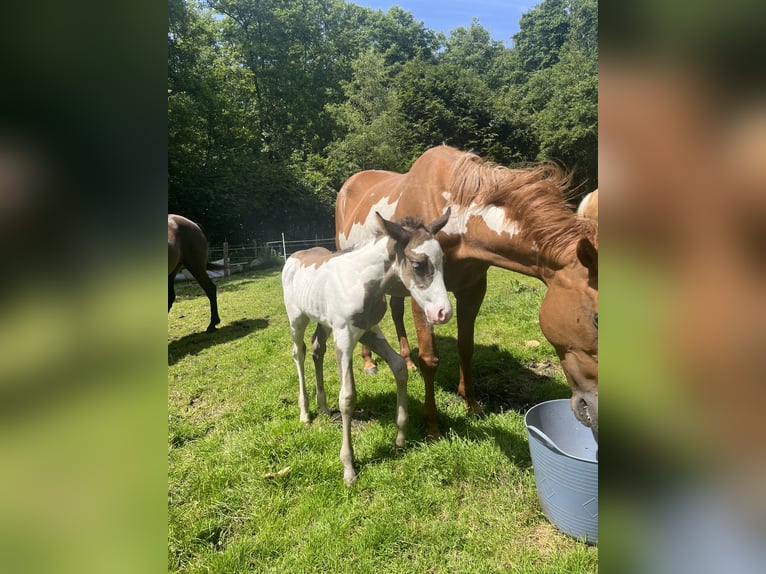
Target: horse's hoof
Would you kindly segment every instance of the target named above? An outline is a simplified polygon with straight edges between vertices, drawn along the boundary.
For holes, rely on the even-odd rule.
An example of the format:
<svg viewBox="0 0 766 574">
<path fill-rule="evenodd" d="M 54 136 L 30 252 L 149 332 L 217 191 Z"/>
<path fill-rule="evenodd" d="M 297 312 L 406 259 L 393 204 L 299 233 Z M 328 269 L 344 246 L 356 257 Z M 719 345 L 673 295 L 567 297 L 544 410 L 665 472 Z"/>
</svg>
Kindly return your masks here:
<svg viewBox="0 0 766 574">
<path fill-rule="evenodd" d="M 405 362 L 408 370 L 415 371 L 419 368 L 418 367 L 417 364 L 408 358 L 404 360 L 406 361 Z"/>
<path fill-rule="evenodd" d="M 365 368 L 364 373 L 367 375 L 374 375 L 378 374 L 378 370 L 376 366 L 372 366 L 372 367 Z"/>
<path fill-rule="evenodd" d="M 440 431 L 437 428 L 436 430 L 428 431 L 426 434 L 425 439 L 427 443 L 433 443 L 441 440 L 444 438 Z"/>
<path fill-rule="evenodd" d="M 357 474 L 353 470 L 351 471 L 344 471 L 344 481 L 347 486 L 351 486 L 355 482 L 357 478 Z"/>
<path fill-rule="evenodd" d="M 207 333 L 211 333 L 216 332 L 217 329 L 215 325 L 214 324 L 210 324 L 206 330 Z"/>
<path fill-rule="evenodd" d="M 467 413 L 479 416 L 484 414 L 484 407 L 474 401 L 473 402 L 466 404 Z"/>
</svg>

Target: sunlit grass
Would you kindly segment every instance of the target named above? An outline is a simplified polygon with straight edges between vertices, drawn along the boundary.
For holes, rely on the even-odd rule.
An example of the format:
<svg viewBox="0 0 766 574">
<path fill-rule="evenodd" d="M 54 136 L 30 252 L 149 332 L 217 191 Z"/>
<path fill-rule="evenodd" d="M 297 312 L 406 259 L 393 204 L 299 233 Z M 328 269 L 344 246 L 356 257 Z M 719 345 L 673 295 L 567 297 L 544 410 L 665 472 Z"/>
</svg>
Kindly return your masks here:
<svg viewBox="0 0 766 574">
<path fill-rule="evenodd" d="M 487 298 L 478 319 L 474 370 L 478 395 L 487 410 L 484 417 L 468 416 L 457 393 L 456 321 L 436 328 L 441 359 L 436 385 L 443 441 L 426 444 L 422 419 L 423 383 L 419 373 L 410 374 L 408 444 L 400 451 L 395 450 L 395 383 L 387 367 L 376 376 L 363 376 L 361 358 L 355 357 L 358 399 L 353 436 L 359 478 L 351 488 L 345 486 L 338 454 L 341 436 L 338 420 L 318 414 L 312 403 L 313 422 L 306 426 L 298 421 L 297 377 L 290 353 L 291 345 L 282 299 L 278 268 L 218 281 L 221 324 L 216 334 L 203 333 L 209 319 L 208 301 L 195 283 L 177 285 L 178 298 L 168 318 L 168 563 L 172 572 L 597 572 L 597 551 L 557 531 L 541 515 L 522 417 L 529 406 L 543 400 L 570 396 L 552 348 L 543 338 L 536 321 L 544 286 L 540 282 L 507 272 L 491 270 Z M 334 353 L 328 352 L 324 363 L 330 409 L 336 409 L 339 383 Z M 394 328 L 388 316 L 381 326 L 393 342 Z M 314 385 L 313 363 L 306 362 L 309 385 Z M 524 345 L 530 339 L 542 343 L 537 348 Z"/>
</svg>

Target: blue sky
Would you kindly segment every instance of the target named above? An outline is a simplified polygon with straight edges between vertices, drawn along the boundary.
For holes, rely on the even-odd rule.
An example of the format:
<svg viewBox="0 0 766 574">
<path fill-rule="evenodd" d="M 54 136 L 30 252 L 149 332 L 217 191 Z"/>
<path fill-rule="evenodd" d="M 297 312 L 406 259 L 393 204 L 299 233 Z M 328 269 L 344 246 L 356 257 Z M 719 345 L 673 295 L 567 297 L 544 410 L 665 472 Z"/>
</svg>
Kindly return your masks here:
<svg viewBox="0 0 766 574">
<path fill-rule="evenodd" d="M 511 38 L 518 30 L 518 23 L 521 15 L 543 0 L 348 0 L 352 3 L 371 8 L 380 9 L 387 12 L 390 7 L 397 5 L 406 11 L 411 13 L 416 21 L 422 21 L 427 28 L 447 34 L 459 26 L 469 27 L 473 16 L 477 17 L 481 26 L 488 30 L 493 39 L 502 41 L 509 48 L 512 44 Z"/>
</svg>

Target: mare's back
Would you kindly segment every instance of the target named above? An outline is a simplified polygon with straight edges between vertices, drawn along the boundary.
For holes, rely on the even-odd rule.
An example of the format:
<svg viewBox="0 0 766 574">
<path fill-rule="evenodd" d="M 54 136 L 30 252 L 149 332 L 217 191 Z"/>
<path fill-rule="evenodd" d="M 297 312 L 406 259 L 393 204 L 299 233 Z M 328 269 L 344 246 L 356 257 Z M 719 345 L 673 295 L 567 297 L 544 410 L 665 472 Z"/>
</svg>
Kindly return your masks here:
<svg viewBox="0 0 766 574">
<path fill-rule="evenodd" d="M 395 172 L 380 170 L 368 170 L 353 175 L 343 185 L 336 199 L 336 236 L 342 232 L 347 235 L 355 223 L 363 224 L 366 220 L 372 206 L 383 198 L 390 197 L 395 190 L 395 183 L 404 176 Z"/>
</svg>

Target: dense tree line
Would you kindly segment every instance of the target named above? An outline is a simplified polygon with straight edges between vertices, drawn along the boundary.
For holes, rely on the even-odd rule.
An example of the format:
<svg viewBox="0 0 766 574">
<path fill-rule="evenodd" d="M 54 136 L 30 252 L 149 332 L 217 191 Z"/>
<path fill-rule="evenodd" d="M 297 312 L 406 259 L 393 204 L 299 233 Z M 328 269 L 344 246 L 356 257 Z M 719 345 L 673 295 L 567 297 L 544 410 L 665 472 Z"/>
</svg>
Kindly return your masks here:
<svg viewBox="0 0 766 574">
<path fill-rule="evenodd" d="M 342 183 L 356 171 L 373 168 L 405 171 L 425 149 L 444 142 L 510 166 L 543 159 L 556 159 L 575 172 L 575 180 L 587 191 L 597 186 L 597 0 L 545 0 L 523 16 L 511 47 L 493 39 L 476 20 L 445 35 L 428 29 L 398 6 L 384 13 L 339 0 L 169 0 L 168 79 L 169 211 L 183 214 L 202 223 L 212 241 L 269 240 L 284 232 L 293 237 L 331 236 L 334 231 L 334 199 Z"/>
</svg>

